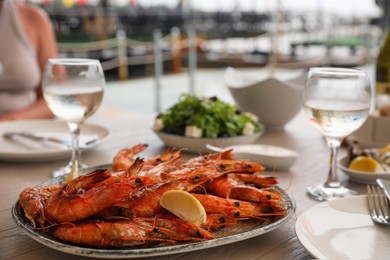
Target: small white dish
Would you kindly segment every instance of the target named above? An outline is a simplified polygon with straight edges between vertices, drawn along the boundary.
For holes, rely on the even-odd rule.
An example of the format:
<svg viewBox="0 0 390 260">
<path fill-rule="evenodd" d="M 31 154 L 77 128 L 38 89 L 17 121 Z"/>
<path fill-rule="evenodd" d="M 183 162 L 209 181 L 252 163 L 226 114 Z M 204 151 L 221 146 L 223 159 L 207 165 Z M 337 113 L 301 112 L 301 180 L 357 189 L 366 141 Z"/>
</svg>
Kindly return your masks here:
<svg viewBox="0 0 390 260">
<path fill-rule="evenodd" d="M 314 258 L 321 259 L 389 259 L 390 237 L 390 233 L 386 227 L 375 224 L 370 217 L 367 202 L 367 196 L 361 194 L 360 196 L 348 197 L 319 203 L 307 210 L 298 217 L 295 228 L 298 239 Z"/>
<path fill-rule="evenodd" d="M 374 173 L 359 171 L 352 170 L 348 168 L 348 157 L 345 157 L 340 160 L 338 164 L 338 168 L 344 172 L 349 178 L 351 181 L 356 183 L 363 184 L 376 184 L 376 179 L 379 178 L 390 180 L 390 172 L 378 172 Z"/>
<path fill-rule="evenodd" d="M 205 146 L 208 144 L 218 147 L 224 147 L 241 144 L 250 144 L 255 142 L 263 133 L 263 131 L 258 132 L 250 135 L 244 135 L 235 137 L 217 138 L 193 138 L 179 135 L 171 134 L 166 133 L 158 131 L 152 129 L 157 136 L 164 142 L 166 146 L 172 147 L 178 149 L 184 148 L 188 150 L 185 151 L 194 152 L 208 153 L 211 151 Z M 260 127 L 263 129 L 265 127 Z"/>
<path fill-rule="evenodd" d="M 269 145 L 255 144 L 246 144 L 242 145 L 235 145 L 224 148 L 223 150 L 233 149 L 233 153 L 236 159 L 246 159 L 252 161 L 257 162 L 266 167 L 266 170 L 272 171 L 276 170 L 281 171 L 288 171 L 298 158 L 298 153 L 292 150 L 276 146 Z M 208 146 L 208 148 L 215 151 L 218 150 L 222 150 L 215 147 Z"/>
<path fill-rule="evenodd" d="M 64 139 L 70 139 L 70 132 L 65 122 L 54 120 L 22 120 L 18 121 L 0 122 L 0 161 L 17 162 L 39 162 L 59 160 L 69 158 L 71 154 L 71 149 L 64 145 L 46 142 L 41 142 L 25 140 L 10 140 L 3 137 L 4 132 L 17 131 L 26 130 L 40 136 L 49 136 Z M 97 141 L 93 143 L 86 148 L 82 148 L 81 151 L 84 151 L 92 149 L 105 140 L 110 134 L 108 130 L 104 127 L 92 124 L 82 124 L 80 132 L 80 142 L 87 142 L 97 138 Z"/>
</svg>

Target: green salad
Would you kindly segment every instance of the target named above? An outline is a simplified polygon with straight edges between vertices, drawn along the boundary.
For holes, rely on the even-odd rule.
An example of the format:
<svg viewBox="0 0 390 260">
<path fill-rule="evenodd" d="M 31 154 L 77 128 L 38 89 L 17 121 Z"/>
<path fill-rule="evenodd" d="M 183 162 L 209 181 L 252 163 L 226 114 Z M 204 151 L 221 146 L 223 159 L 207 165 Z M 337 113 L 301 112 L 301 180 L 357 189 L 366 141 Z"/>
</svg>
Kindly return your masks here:
<svg viewBox="0 0 390 260">
<path fill-rule="evenodd" d="M 193 137 L 204 137 L 208 138 L 231 137 L 255 133 L 262 130 L 260 125 L 257 121 L 257 117 L 250 113 L 241 113 L 236 106 L 227 103 L 215 97 L 205 98 L 201 98 L 187 94 L 183 94 L 179 97 L 179 101 L 165 112 L 158 115 L 155 122 L 154 129 L 162 132 Z"/>
</svg>

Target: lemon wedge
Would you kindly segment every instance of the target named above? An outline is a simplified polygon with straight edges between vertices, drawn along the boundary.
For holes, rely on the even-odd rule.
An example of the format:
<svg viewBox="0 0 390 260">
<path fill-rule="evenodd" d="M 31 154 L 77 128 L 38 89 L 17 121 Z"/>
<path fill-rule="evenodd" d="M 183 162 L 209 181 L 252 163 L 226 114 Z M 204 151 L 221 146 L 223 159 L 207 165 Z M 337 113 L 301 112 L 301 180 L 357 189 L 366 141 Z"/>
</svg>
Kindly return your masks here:
<svg viewBox="0 0 390 260">
<path fill-rule="evenodd" d="M 199 226 L 205 223 L 207 216 L 205 210 L 203 206 L 198 199 L 188 192 L 180 190 L 172 190 L 165 192 L 162 196 L 160 200 L 160 205 L 178 217 Z"/>
<path fill-rule="evenodd" d="M 78 164 L 77 159 L 72 166 L 71 169 L 71 170 L 67 176 L 66 181 L 65 179 L 65 183 L 69 183 L 72 180 L 78 177 L 79 176 L 78 171 Z"/>
<path fill-rule="evenodd" d="M 374 159 L 370 157 L 364 156 L 359 156 L 355 158 L 354 158 L 349 165 L 349 169 L 357 171 L 372 172 L 374 172 L 373 173 L 382 171 L 382 168 L 379 162 Z"/>
<path fill-rule="evenodd" d="M 390 142 L 389 144 L 379 151 L 379 155 L 382 155 L 388 152 L 390 152 Z"/>
</svg>

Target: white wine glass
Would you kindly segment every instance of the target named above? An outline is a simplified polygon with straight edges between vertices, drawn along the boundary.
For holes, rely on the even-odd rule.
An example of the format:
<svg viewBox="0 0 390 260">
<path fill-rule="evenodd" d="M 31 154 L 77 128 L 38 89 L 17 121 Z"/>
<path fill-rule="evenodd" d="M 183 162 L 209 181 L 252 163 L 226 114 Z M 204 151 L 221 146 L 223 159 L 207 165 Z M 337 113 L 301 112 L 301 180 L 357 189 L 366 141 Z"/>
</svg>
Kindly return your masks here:
<svg viewBox="0 0 390 260">
<path fill-rule="evenodd" d="M 54 177 L 64 175 L 69 173 L 73 165 L 75 165 L 81 168 L 86 166 L 82 163 L 81 156 L 81 152 L 79 148 L 79 141 L 80 125 L 97 110 L 102 102 L 105 84 L 105 77 L 99 60 L 89 59 L 60 58 L 56 59 L 49 59 L 46 65 L 43 77 L 42 84 L 44 98 L 53 114 L 60 119 L 66 122 L 70 130 L 72 142 L 72 149 L 71 158 L 68 164 L 64 167 L 55 170 L 51 173 Z"/>
<path fill-rule="evenodd" d="M 323 134 L 327 143 L 330 148 L 330 167 L 327 179 L 325 183 L 317 186 L 308 187 L 307 192 L 310 197 L 319 201 L 323 201 L 357 194 L 356 192 L 345 187 L 340 183 L 337 173 L 337 156 L 342 140 L 349 135 L 362 126 L 366 120 L 373 106 L 373 88 L 366 73 L 356 69 L 334 68 L 311 68 L 308 73 L 303 94 L 303 104 L 305 113 L 311 124 Z"/>
</svg>

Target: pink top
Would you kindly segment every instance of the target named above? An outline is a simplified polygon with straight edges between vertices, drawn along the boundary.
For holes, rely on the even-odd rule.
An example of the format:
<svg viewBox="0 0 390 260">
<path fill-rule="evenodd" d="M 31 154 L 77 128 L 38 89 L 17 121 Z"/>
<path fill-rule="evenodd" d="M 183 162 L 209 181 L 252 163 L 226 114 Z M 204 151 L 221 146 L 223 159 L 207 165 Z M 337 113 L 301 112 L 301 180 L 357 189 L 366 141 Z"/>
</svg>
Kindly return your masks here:
<svg viewBox="0 0 390 260">
<path fill-rule="evenodd" d="M 29 41 L 28 37 L 21 24 L 17 7 L 12 1 L 4 0 L 3 7 L 0 13 L 0 114 L 23 108 L 35 102 L 36 98 L 36 89 L 39 84 L 40 76 L 40 70 L 35 50 Z"/>
</svg>

